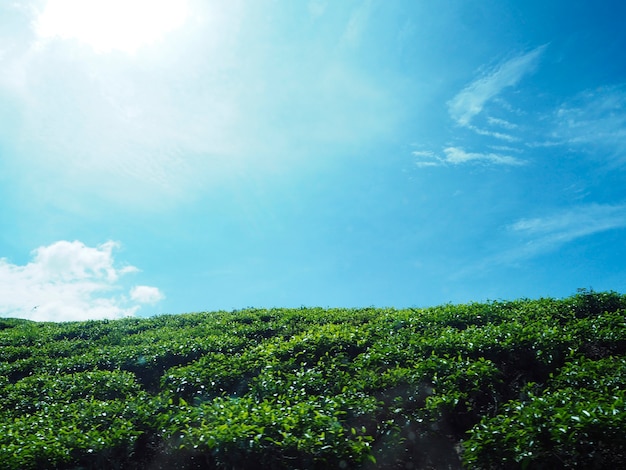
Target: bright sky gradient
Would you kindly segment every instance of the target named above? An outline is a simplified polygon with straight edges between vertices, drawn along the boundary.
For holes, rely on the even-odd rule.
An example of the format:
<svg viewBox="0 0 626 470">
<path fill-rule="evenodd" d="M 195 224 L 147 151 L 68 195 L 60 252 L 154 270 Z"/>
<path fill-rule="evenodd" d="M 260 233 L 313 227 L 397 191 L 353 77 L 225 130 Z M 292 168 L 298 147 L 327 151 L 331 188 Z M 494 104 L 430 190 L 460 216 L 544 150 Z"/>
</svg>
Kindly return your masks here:
<svg viewBox="0 0 626 470">
<path fill-rule="evenodd" d="M 626 2 L 459 0 L 309 0 L 13 0 L 0 3 L 0 316 L 59 321 L 254 307 L 292 307 L 427 306 L 443 303 L 570 295 L 580 288 L 626 291 Z"/>
</svg>

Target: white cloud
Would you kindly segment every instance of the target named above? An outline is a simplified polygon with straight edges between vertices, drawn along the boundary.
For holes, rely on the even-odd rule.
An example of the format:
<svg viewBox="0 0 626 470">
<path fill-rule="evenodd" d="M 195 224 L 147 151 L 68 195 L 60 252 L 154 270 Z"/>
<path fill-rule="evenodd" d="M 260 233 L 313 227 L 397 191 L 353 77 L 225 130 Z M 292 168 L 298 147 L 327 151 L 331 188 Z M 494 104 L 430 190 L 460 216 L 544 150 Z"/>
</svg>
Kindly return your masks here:
<svg viewBox="0 0 626 470">
<path fill-rule="evenodd" d="M 7 259 L 0 259 L 0 316 L 26 318 L 39 321 L 66 321 L 107 318 L 116 318 L 135 315 L 142 303 L 155 303 L 164 297 L 156 287 L 139 286 L 130 291 L 130 299 L 118 292 L 123 288 L 120 282 L 122 276 L 139 270 L 133 266 L 117 267 L 112 252 L 120 245 L 110 241 L 95 247 L 89 247 L 78 241 L 58 241 L 50 245 L 39 247 L 32 252 L 32 261 L 23 266 L 10 263 Z"/>
<path fill-rule="evenodd" d="M 450 115 L 457 123 L 463 126 L 468 126 L 474 116 L 481 112 L 486 102 L 500 94 L 503 89 L 514 86 L 526 75 L 534 70 L 540 57 L 547 46 L 543 45 L 536 48 L 529 52 L 519 55 L 500 64 L 482 77 L 474 81 L 467 86 L 451 100 L 447 103 Z"/>
<path fill-rule="evenodd" d="M 131 299 L 140 303 L 154 304 L 163 299 L 164 299 L 164 295 L 162 293 L 158 288 L 149 286 L 144 286 L 142 285 L 133 287 L 130 292 Z"/>
<path fill-rule="evenodd" d="M 517 166 L 525 163 L 524 161 L 511 156 L 493 153 L 485 153 L 467 152 L 461 148 L 457 147 L 448 147 L 443 149 L 444 156 L 440 156 L 431 151 L 415 151 L 411 154 L 416 157 L 416 166 L 421 167 L 435 166 L 456 165 L 472 163 L 480 163 L 485 164 Z"/>
<path fill-rule="evenodd" d="M 39 272 L 45 277 L 51 280 L 78 280 L 92 278 L 103 279 L 109 282 L 116 282 L 120 273 L 136 271 L 134 267 L 130 266 L 119 271 L 112 266 L 112 250 L 118 247 L 117 243 L 109 241 L 96 248 L 87 247 L 79 242 L 58 241 L 52 245 L 38 248 L 34 252 L 34 264 L 39 267 Z"/>
</svg>

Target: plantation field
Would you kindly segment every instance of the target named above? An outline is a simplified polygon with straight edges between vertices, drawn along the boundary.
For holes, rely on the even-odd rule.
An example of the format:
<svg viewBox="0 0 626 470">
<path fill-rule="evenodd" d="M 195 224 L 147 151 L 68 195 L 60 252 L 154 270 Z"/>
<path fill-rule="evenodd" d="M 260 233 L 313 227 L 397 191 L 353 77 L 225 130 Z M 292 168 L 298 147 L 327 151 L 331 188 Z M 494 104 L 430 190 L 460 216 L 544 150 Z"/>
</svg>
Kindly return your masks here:
<svg viewBox="0 0 626 470">
<path fill-rule="evenodd" d="M 277 309 L 168 315 L 149 318 L 61 323 L 38 323 L 15 319 L 0 319 L 0 469 L 254 469 L 363 468 L 367 469 L 546 468 L 626 468 L 626 296 L 611 292 L 584 291 L 564 299 L 499 301 L 418 309 Z"/>
</svg>

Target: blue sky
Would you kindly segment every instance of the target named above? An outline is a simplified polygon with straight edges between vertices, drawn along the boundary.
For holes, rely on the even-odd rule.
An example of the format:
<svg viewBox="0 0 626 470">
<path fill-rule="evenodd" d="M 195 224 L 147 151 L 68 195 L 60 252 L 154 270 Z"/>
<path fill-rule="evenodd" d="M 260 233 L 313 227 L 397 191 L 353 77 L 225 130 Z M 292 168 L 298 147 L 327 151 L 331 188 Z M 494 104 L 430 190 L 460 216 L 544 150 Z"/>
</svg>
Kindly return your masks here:
<svg viewBox="0 0 626 470">
<path fill-rule="evenodd" d="M 626 3 L 615 1 L 423 1 L 125 0 L 15 0 L 0 3 L 0 316 L 59 321 L 254 307 L 292 307 L 429 306 L 443 303 L 570 295 L 580 288 L 626 292 L 626 30 Z"/>
</svg>

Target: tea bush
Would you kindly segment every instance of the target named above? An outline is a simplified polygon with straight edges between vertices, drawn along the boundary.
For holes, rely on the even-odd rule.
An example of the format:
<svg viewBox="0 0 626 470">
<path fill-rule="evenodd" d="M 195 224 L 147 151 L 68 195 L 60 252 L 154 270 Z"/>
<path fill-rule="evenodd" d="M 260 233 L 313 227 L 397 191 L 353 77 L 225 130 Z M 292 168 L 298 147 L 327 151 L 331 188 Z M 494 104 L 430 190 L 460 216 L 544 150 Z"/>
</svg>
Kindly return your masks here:
<svg viewBox="0 0 626 470">
<path fill-rule="evenodd" d="M 207 312 L 105 321 L 40 323 L 0 318 L 0 467 L 10 469 L 64 469 L 347 468 L 589 468 L 626 467 L 626 298 L 618 293 L 583 290 L 568 298 L 485 302 L 417 309 L 248 309 L 230 312 Z"/>
</svg>

